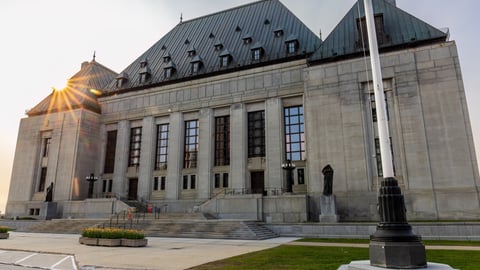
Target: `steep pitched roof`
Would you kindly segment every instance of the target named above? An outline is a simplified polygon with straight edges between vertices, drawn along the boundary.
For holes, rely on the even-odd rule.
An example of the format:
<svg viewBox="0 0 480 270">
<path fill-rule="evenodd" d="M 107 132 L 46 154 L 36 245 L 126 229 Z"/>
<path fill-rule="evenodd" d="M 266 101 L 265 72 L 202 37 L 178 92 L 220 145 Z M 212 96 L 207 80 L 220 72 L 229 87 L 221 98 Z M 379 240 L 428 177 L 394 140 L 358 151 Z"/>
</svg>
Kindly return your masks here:
<svg viewBox="0 0 480 270">
<path fill-rule="evenodd" d="M 234 71 L 239 69 L 308 57 L 321 43 L 320 39 L 302 23 L 299 19 L 277 0 L 263 0 L 194 19 L 180 23 L 125 69 L 123 72 L 128 75 L 129 80 L 125 81 L 120 87 L 115 82 L 111 82 L 108 87 L 111 92 L 126 91 L 137 88 L 142 88 L 154 85 L 165 84 L 193 78 Z M 287 54 L 285 42 L 287 37 L 294 34 L 298 42 L 298 51 L 294 54 Z M 151 72 L 146 80 L 142 82 L 140 76 L 141 62 L 146 59 Z M 262 58 L 258 61 L 252 61 L 251 57 L 254 44 L 261 44 Z M 230 53 L 228 67 L 221 66 L 220 54 L 226 50 Z M 165 77 L 164 70 L 169 67 L 170 61 L 175 64 L 175 69 L 170 78 Z M 201 67 L 198 72 L 192 73 L 191 64 L 199 59 L 201 60 Z M 275 35 L 274 31 L 279 28 L 283 29 L 282 35 Z"/>
<path fill-rule="evenodd" d="M 68 80 L 68 85 L 63 89 L 59 90 L 55 90 L 43 100 L 33 108 L 27 112 L 28 116 L 40 115 L 44 114 L 81 108 L 87 109 L 96 112 L 100 112 L 100 107 L 97 101 L 97 96 L 102 94 L 106 87 L 118 74 L 94 60 L 90 62 L 83 62 L 80 70 Z"/>
<path fill-rule="evenodd" d="M 391 50 L 398 48 L 410 47 L 432 42 L 445 41 L 447 37 L 447 34 L 406 12 L 385 0 L 373 0 L 373 7 L 375 16 L 378 16 L 378 22 L 380 25 L 383 20 L 383 42 L 379 42 L 379 52 Z M 353 57 L 363 54 L 363 46 L 368 52 L 368 37 L 364 37 L 364 43 L 362 43 L 362 35 L 359 30 L 362 24 L 362 30 L 366 33 L 362 22 L 365 15 L 364 10 L 363 1 L 358 1 L 354 5 L 325 40 L 320 47 L 309 59 L 312 62 L 322 62 L 333 61 L 344 58 Z M 377 25 L 377 32 L 382 26 Z"/>
</svg>

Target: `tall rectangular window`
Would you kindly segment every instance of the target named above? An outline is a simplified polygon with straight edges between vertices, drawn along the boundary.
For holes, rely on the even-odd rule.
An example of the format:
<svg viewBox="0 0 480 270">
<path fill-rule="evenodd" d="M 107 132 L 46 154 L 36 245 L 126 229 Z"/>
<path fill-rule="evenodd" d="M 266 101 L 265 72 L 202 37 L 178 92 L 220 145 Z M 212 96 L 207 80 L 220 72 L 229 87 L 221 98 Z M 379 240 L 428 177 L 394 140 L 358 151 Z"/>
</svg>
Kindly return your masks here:
<svg viewBox="0 0 480 270">
<path fill-rule="evenodd" d="M 230 126 L 229 124 L 230 120 L 230 116 L 223 116 L 219 117 L 215 117 L 215 121 L 215 166 L 222 166 L 230 164 Z"/>
<path fill-rule="evenodd" d="M 113 180 L 111 179 L 104 179 L 103 181 L 102 188 L 102 192 L 104 193 L 108 192 L 112 192 L 112 184 Z"/>
<path fill-rule="evenodd" d="M 377 171 L 377 176 L 379 177 L 383 177 L 383 172 L 381 156 L 380 143 L 379 138 L 375 138 L 374 140 L 375 148 L 376 165 Z M 394 155 L 393 154 L 393 146 L 391 140 L 391 136 L 390 139 L 390 148 L 392 159 L 393 167 L 393 171 L 394 175 L 396 174 L 395 171 L 395 166 L 393 160 Z"/>
<path fill-rule="evenodd" d="M 141 143 L 142 129 L 141 127 L 131 128 L 130 140 L 129 157 L 129 159 L 128 166 L 131 167 L 135 166 L 139 166 L 140 162 Z"/>
<path fill-rule="evenodd" d="M 156 170 L 163 169 L 167 169 L 167 158 L 168 142 L 169 124 L 160 124 L 162 125 L 157 125 L 157 138 L 156 149 L 155 168 Z"/>
<path fill-rule="evenodd" d="M 45 190 L 45 186 L 47 173 L 47 169 L 46 167 L 42 167 L 41 170 L 40 178 L 39 179 L 38 192 L 43 192 Z"/>
<path fill-rule="evenodd" d="M 48 157 L 51 141 L 51 138 L 50 137 L 48 138 L 44 138 L 43 141 L 43 157 Z"/>
<path fill-rule="evenodd" d="M 298 168 L 297 171 L 297 176 L 298 184 L 300 185 L 305 184 L 305 182 L 304 169 L 302 168 Z"/>
<path fill-rule="evenodd" d="M 117 132 L 118 131 L 114 130 L 112 131 L 108 131 L 107 134 L 106 152 L 105 157 L 104 169 L 104 173 L 113 173 L 114 171 L 115 156 L 116 150 Z"/>
<path fill-rule="evenodd" d="M 183 189 L 188 189 L 188 175 L 184 175 L 183 178 Z"/>
<path fill-rule="evenodd" d="M 303 106 L 298 106 L 288 107 L 284 108 L 285 132 L 285 144 L 286 160 L 305 160 L 305 144 L 304 127 L 304 123 Z"/>
<path fill-rule="evenodd" d="M 265 115 L 264 111 L 257 111 L 255 112 L 249 112 L 248 115 L 248 157 L 265 157 Z"/>
<path fill-rule="evenodd" d="M 198 120 L 193 120 L 189 121 L 185 121 L 185 127 L 184 160 L 184 168 L 196 168 L 197 166 L 198 144 L 199 132 Z"/>
</svg>

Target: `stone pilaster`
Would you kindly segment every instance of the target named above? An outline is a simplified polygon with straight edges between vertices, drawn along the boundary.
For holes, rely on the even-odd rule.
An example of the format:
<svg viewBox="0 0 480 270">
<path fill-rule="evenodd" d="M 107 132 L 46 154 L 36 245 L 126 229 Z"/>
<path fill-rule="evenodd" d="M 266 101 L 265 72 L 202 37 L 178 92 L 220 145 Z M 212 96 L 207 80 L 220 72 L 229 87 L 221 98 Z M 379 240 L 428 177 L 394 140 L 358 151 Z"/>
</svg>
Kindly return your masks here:
<svg viewBox="0 0 480 270">
<path fill-rule="evenodd" d="M 168 163 L 167 177 L 166 188 L 166 198 L 174 200 L 179 199 L 179 193 L 181 177 L 182 162 L 184 150 L 183 148 L 184 140 L 184 125 L 183 116 L 181 112 L 175 112 L 170 115 L 169 132 L 169 136 L 168 155 L 167 159 Z"/>
<path fill-rule="evenodd" d="M 199 117 L 199 142 L 198 165 L 198 188 L 197 197 L 202 199 L 209 198 L 212 188 L 212 168 L 214 152 L 213 148 L 214 144 L 214 127 L 213 110 L 209 108 L 205 108 L 200 110 Z"/>
<path fill-rule="evenodd" d="M 113 185 L 112 189 L 113 193 L 122 196 L 127 196 L 127 187 L 126 174 L 128 163 L 129 140 L 130 132 L 130 122 L 127 120 L 123 120 L 118 123 L 117 128 L 117 137 L 115 159 L 114 174 L 113 181 Z"/>
<path fill-rule="evenodd" d="M 155 129 L 154 117 L 150 116 L 143 119 L 142 126 L 142 139 L 141 143 L 140 164 L 139 172 L 138 193 L 139 199 L 149 200 L 151 192 L 151 188 L 153 167 L 153 162 L 155 153 L 156 145 L 155 141 L 156 127 Z"/>
<path fill-rule="evenodd" d="M 247 125 L 246 108 L 244 104 L 235 104 L 231 106 L 231 111 L 230 115 L 231 123 L 230 137 L 231 145 L 231 163 L 230 168 L 231 176 L 232 188 L 245 188 L 250 186 L 247 180 L 247 153 L 248 149 L 247 140 Z"/>
<path fill-rule="evenodd" d="M 280 98 L 271 98 L 266 101 L 265 131 L 266 139 L 266 160 L 265 183 L 265 188 L 281 188 L 286 186 L 283 175 L 281 165 L 284 159 L 284 156 L 282 134 L 284 134 L 282 122 L 282 103 Z"/>
</svg>

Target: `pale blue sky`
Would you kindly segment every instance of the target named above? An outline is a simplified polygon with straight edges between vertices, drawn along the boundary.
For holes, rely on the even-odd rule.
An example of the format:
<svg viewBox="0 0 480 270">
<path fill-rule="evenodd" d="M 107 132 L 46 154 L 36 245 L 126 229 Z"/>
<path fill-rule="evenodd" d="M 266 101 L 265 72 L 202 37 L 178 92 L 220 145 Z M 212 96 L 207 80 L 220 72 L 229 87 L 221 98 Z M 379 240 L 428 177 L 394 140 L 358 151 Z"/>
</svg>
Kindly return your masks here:
<svg viewBox="0 0 480 270">
<path fill-rule="evenodd" d="M 0 134 L 0 211 L 4 212 L 8 191 L 20 118 L 25 117 L 25 110 L 32 108 L 52 91 L 51 86 L 62 87 L 68 78 L 79 70 L 81 62 L 90 61 L 95 49 L 98 62 L 118 72 L 122 70 L 178 23 L 182 12 L 184 21 L 214 12 L 251 2 L 243 0 L 184 0 L 180 1 L 160 0 L 41 0 L 1 0 L 0 5 L 0 78 L 2 78 L 1 92 L 4 96 L 4 104 L 0 109 L 0 115 L 3 128 Z M 456 1 L 438 0 L 397 0 L 397 6 L 438 28 L 449 27 L 452 39 L 457 42 L 472 126 L 477 148 L 480 149 L 480 76 L 477 71 L 477 66 L 480 62 L 480 34 L 477 25 L 480 0 L 460 0 Z M 280 0 L 314 32 L 318 34 L 321 30 L 324 39 L 356 1 L 352 0 Z M 480 155 L 477 149 L 477 159 Z"/>
</svg>

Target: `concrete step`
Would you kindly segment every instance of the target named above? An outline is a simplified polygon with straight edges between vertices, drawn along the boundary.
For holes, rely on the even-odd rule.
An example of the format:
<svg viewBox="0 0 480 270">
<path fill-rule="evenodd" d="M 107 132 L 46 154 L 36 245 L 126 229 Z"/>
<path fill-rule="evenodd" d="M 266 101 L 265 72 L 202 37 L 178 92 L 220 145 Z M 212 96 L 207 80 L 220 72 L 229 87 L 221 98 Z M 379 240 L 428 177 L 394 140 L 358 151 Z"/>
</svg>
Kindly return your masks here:
<svg viewBox="0 0 480 270">
<path fill-rule="evenodd" d="M 104 222 L 106 220 L 90 219 L 55 219 L 53 220 L 41 221 L 25 230 L 25 232 L 51 233 L 69 234 L 67 233 L 81 233 L 84 228 L 91 227 L 95 227 Z"/>
</svg>

